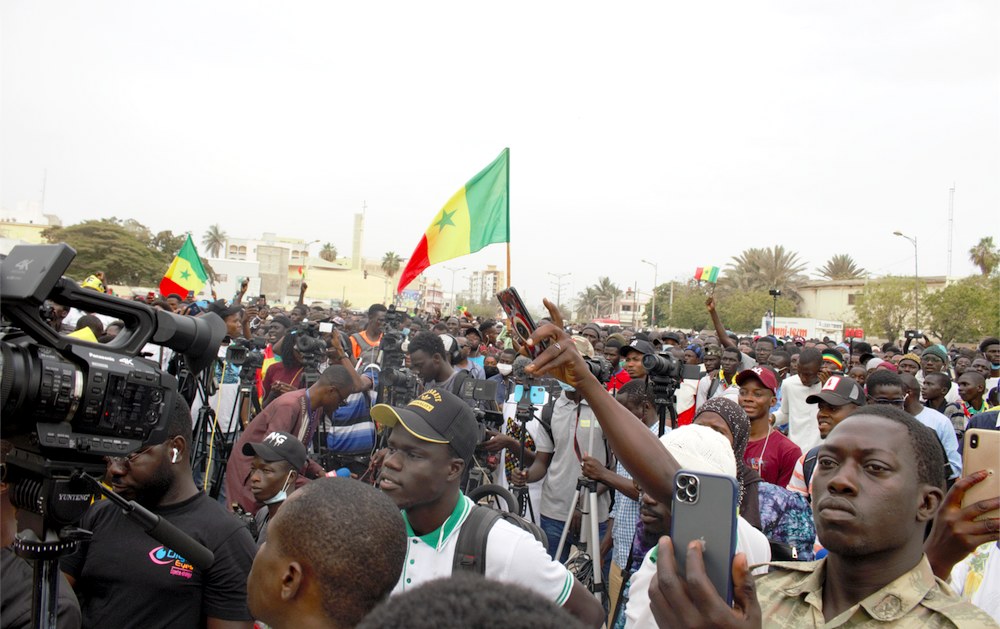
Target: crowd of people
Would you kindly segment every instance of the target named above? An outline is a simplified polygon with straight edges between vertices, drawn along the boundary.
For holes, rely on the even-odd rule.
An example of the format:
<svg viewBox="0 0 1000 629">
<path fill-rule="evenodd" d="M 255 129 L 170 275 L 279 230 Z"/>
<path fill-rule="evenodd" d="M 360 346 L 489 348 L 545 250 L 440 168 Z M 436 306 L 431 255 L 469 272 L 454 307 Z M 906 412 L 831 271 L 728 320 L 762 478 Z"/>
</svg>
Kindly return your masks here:
<svg viewBox="0 0 1000 629">
<path fill-rule="evenodd" d="M 988 337 L 975 347 L 945 347 L 924 336 L 876 345 L 864 341 L 740 336 L 727 330 L 711 297 L 705 303 L 714 328 L 706 331 L 653 330 L 564 322 L 554 305 L 530 338 L 517 338 L 505 320 L 391 311 L 379 303 L 360 313 L 306 304 L 304 283 L 298 304 L 288 309 L 245 297 L 246 285 L 229 301 L 148 295 L 149 305 L 185 316 L 220 316 L 227 326 L 224 347 L 208 372 L 209 390 L 185 382 L 183 360 L 158 345 L 147 346 L 147 357 L 183 380 L 163 441 L 106 461 L 108 486 L 175 524 L 215 554 L 213 566 L 202 570 L 146 535 L 107 500 L 94 503 L 79 525 L 94 534 L 60 564 L 66 579 L 60 602 L 60 627 L 311 627 L 482 626 L 558 627 L 931 626 L 990 627 L 1000 620 L 1000 495 L 964 502 L 965 494 L 997 473 L 963 466 L 963 437 L 969 429 L 999 430 L 1000 339 Z M 670 537 L 675 474 L 680 470 L 731 477 L 738 488 L 732 603 L 721 597 L 707 576 L 701 544 L 675 551 Z M 3 627 L 25 626 L 31 596 L 7 586 L 9 575 L 31 573 L 28 564 L 9 550 L 17 527 L 3 483 Z M 55 330 L 94 342 L 109 342 L 125 324 L 49 303 L 48 320 Z M 524 498 L 521 516 L 490 517 L 465 491 L 474 472 Z M 409 396 L 386 395 L 385 335 L 402 337 L 400 371 L 416 384 Z M 664 405 L 662 384 L 643 359 L 655 354 L 685 367 Z M 226 453 L 206 461 L 194 452 L 206 429 L 200 409 L 210 409 Z M 263 359 L 250 369 L 229 360 L 228 346 L 249 347 Z M 577 502 L 581 481 L 593 482 L 595 502 Z M 209 491 L 213 466 L 225 466 L 221 481 Z M 679 570 L 674 552 L 686 553 L 686 573 Z M 468 394 L 483 382 L 490 399 Z M 529 418 L 517 413 L 531 395 Z M 591 572 L 578 570 L 582 549 Z M 237 389 L 252 382 L 249 399 Z"/>
</svg>

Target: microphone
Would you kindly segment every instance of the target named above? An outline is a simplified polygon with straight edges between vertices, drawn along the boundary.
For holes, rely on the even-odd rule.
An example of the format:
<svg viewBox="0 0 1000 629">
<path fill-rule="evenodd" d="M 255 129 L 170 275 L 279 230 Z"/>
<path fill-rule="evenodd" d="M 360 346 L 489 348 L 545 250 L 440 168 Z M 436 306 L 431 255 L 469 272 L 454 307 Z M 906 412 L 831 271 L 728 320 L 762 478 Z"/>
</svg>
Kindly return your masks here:
<svg viewBox="0 0 1000 629">
<path fill-rule="evenodd" d="M 102 494 L 121 508 L 124 514 L 136 523 L 150 536 L 175 552 L 188 562 L 200 569 L 205 570 L 211 567 L 214 562 L 214 553 L 203 545 L 162 517 L 153 513 L 133 500 L 129 501 L 108 489 L 92 476 L 81 472 L 81 476 L 89 481 Z"/>
</svg>

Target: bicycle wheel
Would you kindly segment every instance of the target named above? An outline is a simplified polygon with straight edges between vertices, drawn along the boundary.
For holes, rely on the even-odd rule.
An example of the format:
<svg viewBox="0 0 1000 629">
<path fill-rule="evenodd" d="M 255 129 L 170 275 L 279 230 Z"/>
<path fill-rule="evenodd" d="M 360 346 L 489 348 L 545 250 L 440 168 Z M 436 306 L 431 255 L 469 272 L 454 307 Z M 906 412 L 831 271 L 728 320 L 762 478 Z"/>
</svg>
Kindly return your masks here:
<svg viewBox="0 0 1000 629">
<path fill-rule="evenodd" d="M 493 484 L 485 484 L 474 488 L 467 493 L 468 498 L 479 504 L 499 510 L 517 513 L 519 512 L 517 501 L 511 492 L 501 486 Z"/>
</svg>

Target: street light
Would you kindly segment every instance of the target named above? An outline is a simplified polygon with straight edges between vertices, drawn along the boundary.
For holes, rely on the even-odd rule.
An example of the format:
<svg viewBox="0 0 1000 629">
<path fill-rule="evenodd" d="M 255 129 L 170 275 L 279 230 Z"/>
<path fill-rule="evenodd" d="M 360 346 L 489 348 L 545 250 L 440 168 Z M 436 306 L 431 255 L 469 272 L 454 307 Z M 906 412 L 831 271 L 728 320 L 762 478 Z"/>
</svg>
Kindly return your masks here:
<svg viewBox="0 0 1000 629">
<path fill-rule="evenodd" d="M 918 263 L 918 256 L 917 241 L 916 237 L 911 237 L 906 235 L 899 231 L 894 231 L 893 234 L 897 236 L 902 237 L 911 242 L 914 249 L 914 278 L 915 282 L 914 287 L 914 295 L 915 313 L 914 328 L 919 330 L 919 286 Z"/>
<path fill-rule="evenodd" d="M 452 305 L 452 310 L 454 310 L 457 304 L 454 302 L 457 302 L 455 295 L 454 289 L 455 285 L 455 275 L 458 271 L 465 270 L 466 267 L 455 267 L 443 266 L 442 268 L 446 269 L 452 273 L 451 292 Z"/>
<path fill-rule="evenodd" d="M 563 285 L 562 278 L 572 274 L 571 272 L 562 273 L 558 273 L 548 272 L 548 275 L 552 276 L 556 278 L 557 298 L 557 309 L 561 309 L 561 290 Z"/>
<path fill-rule="evenodd" d="M 654 281 L 652 293 L 651 312 L 651 327 L 655 329 L 656 325 L 656 293 L 658 270 L 658 266 L 654 263 L 643 259 L 640 261 L 654 267 Z"/>
</svg>

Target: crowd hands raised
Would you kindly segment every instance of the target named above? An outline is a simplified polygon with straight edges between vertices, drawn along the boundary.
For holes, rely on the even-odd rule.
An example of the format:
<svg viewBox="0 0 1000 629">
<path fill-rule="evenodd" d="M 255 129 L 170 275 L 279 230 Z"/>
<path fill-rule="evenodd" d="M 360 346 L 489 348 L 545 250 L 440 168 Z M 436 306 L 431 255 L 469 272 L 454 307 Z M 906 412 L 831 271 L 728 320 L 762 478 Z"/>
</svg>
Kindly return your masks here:
<svg viewBox="0 0 1000 629">
<path fill-rule="evenodd" d="M 115 491 L 164 516 L 215 553 L 216 563 L 204 572 L 160 547 L 104 501 L 94 505 L 80 524 L 95 535 L 61 566 L 79 600 L 64 603 L 59 626 L 84 626 L 330 627 L 463 626 L 574 627 L 916 626 L 992 627 L 1000 617 L 1000 496 L 962 502 L 969 489 L 995 480 L 994 471 L 963 469 L 960 443 L 968 429 L 998 430 L 996 390 L 1000 367 L 1000 340 L 987 337 L 976 350 L 947 350 L 923 338 L 881 346 L 823 340 L 738 337 L 726 331 L 709 297 L 714 330 L 687 334 L 565 323 L 554 305 L 529 339 L 517 339 L 503 322 L 430 313 L 396 316 L 389 327 L 403 336 L 403 368 L 417 383 L 410 399 L 387 399 L 380 364 L 388 310 L 378 304 L 361 313 L 305 305 L 305 283 L 298 304 L 289 310 L 238 293 L 231 301 L 149 300 L 152 306 L 192 316 L 214 311 L 227 322 L 227 344 L 250 342 L 265 358 L 252 375 L 253 401 L 225 396 L 241 379 L 221 355 L 211 374 L 219 391 L 207 400 L 191 389 L 173 411 L 168 440 L 108 461 L 106 480 Z M 736 552 L 732 562 L 732 605 L 719 595 L 708 577 L 700 543 L 684 547 L 686 570 L 679 570 L 670 534 L 674 475 L 682 469 L 732 477 L 740 488 Z M 474 534 L 464 526 L 480 507 L 463 493 L 477 470 L 486 482 L 528 494 L 521 520 L 534 521 L 539 532 L 505 518 Z M 198 408 L 208 405 L 227 418 L 223 482 L 211 494 L 197 463 Z M 679 381 L 673 400 L 677 421 L 665 416 L 641 359 L 649 354 L 669 354 L 699 374 Z M 564 567 L 572 549 L 587 548 L 587 505 L 572 507 L 581 475 L 596 482 L 600 549 L 588 549 L 601 580 Z M 49 321 L 57 330 L 109 341 L 121 325 L 90 314 L 56 311 Z M 318 322 L 313 334 L 325 348 L 318 357 L 303 356 L 296 337 Z M 532 384 L 550 383 L 526 416 L 517 416 L 518 400 Z M 5 578 L 15 522 L 5 492 L 3 500 Z M 24 610 L 4 596 L 3 626 L 19 626 Z M 468 381 L 494 383 L 494 400 L 470 397 Z M 470 570 L 460 559 L 473 534 L 482 554 Z M 151 359 L 177 370 L 175 358 L 151 345 Z M 600 380 L 592 364 L 600 356 L 611 366 Z M 565 553 L 554 556 L 565 528 Z"/>
</svg>

